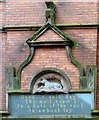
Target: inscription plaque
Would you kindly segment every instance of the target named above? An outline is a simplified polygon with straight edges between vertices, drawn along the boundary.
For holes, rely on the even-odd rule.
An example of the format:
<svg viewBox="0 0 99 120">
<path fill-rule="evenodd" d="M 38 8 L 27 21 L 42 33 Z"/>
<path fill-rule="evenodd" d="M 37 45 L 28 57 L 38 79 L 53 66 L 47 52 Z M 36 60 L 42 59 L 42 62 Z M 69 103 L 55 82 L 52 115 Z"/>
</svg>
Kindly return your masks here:
<svg viewBox="0 0 99 120">
<path fill-rule="evenodd" d="M 85 93 L 81 94 L 76 93 L 78 94 L 42 94 L 34 94 L 36 95 L 30 94 L 10 94 L 9 97 L 9 111 L 11 115 L 17 115 L 21 116 L 22 115 L 26 116 L 35 115 L 55 115 L 53 116 L 58 115 L 90 115 L 91 113 L 91 105 L 92 107 L 91 98 L 91 94 L 89 93 Z"/>
</svg>

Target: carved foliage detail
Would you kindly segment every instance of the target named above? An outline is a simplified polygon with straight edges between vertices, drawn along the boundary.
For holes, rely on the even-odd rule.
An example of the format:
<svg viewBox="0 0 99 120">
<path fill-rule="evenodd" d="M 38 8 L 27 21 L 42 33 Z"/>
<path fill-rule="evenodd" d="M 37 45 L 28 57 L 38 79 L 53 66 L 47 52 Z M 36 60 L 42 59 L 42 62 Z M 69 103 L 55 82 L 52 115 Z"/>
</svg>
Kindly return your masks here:
<svg viewBox="0 0 99 120">
<path fill-rule="evenodd" d="M 93 64 L 92 66 L 88 66 L 87 69 L 87 88 L 90 89 L 95 89 L 95 85 L 96 75 L 96 68 Z"/>
<path fill-rule="evenodd" d="M 94 75 L 92 69 L 91 68 L 89 69 L 88 78 L 89 76 L 87 84 L 88 88 L 94 88 Z"/>
</svg>

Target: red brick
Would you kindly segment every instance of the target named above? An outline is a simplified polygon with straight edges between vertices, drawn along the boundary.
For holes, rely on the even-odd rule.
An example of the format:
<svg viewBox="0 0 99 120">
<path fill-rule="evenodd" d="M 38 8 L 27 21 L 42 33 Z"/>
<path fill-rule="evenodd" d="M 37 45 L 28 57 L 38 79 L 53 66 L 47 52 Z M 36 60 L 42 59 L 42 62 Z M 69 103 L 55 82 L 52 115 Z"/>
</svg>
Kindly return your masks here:
<svg viewBox="0 0 99 120">
<path fill-rule="evenodd" d="M 54 67 L 58 68 L 62 70 L 66 73 L 70 80 L 72 84 L 72 88 L 75 89 L 79 89 L 79 72 L 77 68 L 68 60 L 64 47 L 48 47 L 46 48 L 38 48 L 35 50 L 35 54 L 33 59 L 29 65 L 23 69 L 21 79 L 21 89 L 28 89 L 28 86 L 33 74 L 39 70 L 45 67 Z M 3 64 L 2 62 L 1 81 L 2 89 L 0 93 L 0 99 L 2 99 L 2 110 L 6 110 L 5 85 L 5 67 L 12 65 L 16 68 L 16 72 L 21 63 L 26 59 L 29 54 L 29 49 L 26 43 L 25 42 L 35 31 L 8 31 L 6 32 L 0 33 L 2 37 L 1 38 L 0 43 L 2 43 L 0 46 L 0 51 L 2 51 L 2 57 Z M 5 25 L 35 25 L 44 24 L 45 22 L 45 13 L 46 7 L 44 2 L 39 2 L 39 3 L 31 1 L 27 0 L 29 1 L 24 0 L 21 2 L 18 0 L 17 1 L 9 0 L 10 1 L 2 2 L 0 4 L 0 16 L 0 26 Z M 95 2 L 56 2 L 56 23 L 59 24 L 96 24 L 98 19 L 97 18 L 97 3 Z M 66 33 L 70 34 L 70 36 L 78 42 L 79 46 L 80 47 L 73 48 L 72 52 L 75 59 L 81 63 L 85 70 L 86 72 L 86 66 L 89 65 L 93 65 L 91 64 L 97 65 L 98 69 L 99 69 L 98 63 L 99 59 L 98 54 L 97 39 L 97 35 L 99 35 L 99 34 L 99 30 L 97 33 L 97 29 L 90 29 L 85 28 L 87 29 L 70 29 L 62 30 Z M 57 40 L 62 40 L 61 38 L 52 31 L 48 30 L 40 37 L 39 37 L 38 41 Z M 97 109 L 99 109 L 99 77 L 97 80 Z"/>
</svg>

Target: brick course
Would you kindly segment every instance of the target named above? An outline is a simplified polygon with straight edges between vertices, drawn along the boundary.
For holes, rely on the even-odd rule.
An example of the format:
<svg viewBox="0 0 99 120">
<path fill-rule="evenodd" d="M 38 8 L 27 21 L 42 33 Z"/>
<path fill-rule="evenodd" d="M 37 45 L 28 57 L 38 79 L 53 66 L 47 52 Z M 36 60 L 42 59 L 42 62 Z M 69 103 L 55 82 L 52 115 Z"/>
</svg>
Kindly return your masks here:
<svg viewBox="0 0 99 120">
<path fill-rule="evenodd" d="M 0 5 L 0 27 L 4 25 L 5 23 L 5 2 L 1 2 Z"/>
<path fill-rule="evenodd" d="M 45 12 L 46 6 L 44 2 L 39 2 L 27 1 L 23 0 L 22 2 L 18 1 L 14 1 L 10 0 L 6 2 L 6 25 L 35 25 L 44 24 L 45 22 Z M 97 22 L 97 2 L 57 2 L 55 3 L 56 7 L 56 23 L 59 24 L 93 24 Z"/>
</svg>

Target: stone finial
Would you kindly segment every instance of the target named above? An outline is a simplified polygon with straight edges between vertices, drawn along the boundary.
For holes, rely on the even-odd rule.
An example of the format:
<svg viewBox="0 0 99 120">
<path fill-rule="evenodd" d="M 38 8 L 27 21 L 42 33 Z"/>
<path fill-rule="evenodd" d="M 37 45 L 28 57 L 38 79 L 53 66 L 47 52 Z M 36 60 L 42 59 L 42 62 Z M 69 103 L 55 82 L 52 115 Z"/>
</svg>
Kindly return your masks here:
<svg viewBox="0 0 99 120">
<path fill-rule="evenodd" d="M 46 1 L 45 4 L 46 2 L 47 9 L 45 13 L 46 18 L 46 22 L 51 23 L 49 24 L 54 24 L 55 20 L 55 4 L 54 3 L 50 1 L 51 2 Z"/>
</svg>

